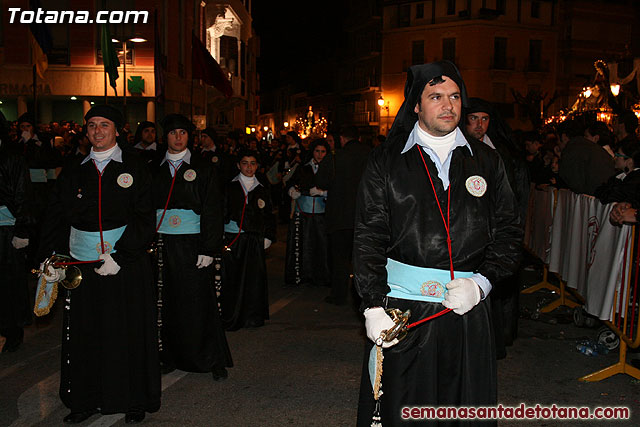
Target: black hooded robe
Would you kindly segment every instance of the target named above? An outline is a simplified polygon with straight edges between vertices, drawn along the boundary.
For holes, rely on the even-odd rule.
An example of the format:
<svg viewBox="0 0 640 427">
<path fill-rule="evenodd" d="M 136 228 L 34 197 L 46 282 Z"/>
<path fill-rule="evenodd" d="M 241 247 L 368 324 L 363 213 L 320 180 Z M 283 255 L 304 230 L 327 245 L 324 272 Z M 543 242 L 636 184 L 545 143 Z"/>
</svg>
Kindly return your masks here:
<svg viewBox="0 0 640 427">
<path fill-rule="evenodd" d="M 267 276 L 264 245 L 265 237 L 275 243 L 276 233 L 276 221 L 273 213 L 269 188 L 259 184 L 248 193 L 243 219 L 244 189 L 238 180 L 227 183 L 225 194 L 225 224 L 233 219 L 239 226 L 242 222 L 242 233 L 225 233 L 225 245 L 231 248 L 223 252 L 223 269 L 221 299 L 222 319 L 226 330 L 232 331 L 248 326 L 262 326 L 269 316 Z M 263 177 L 259 182 L 267 182 Z"/>
<path fill-rule="evenodd" d="M 151 197 L 151 178 L 146 165 L 132 150 L 123 149 L 122 162 L 109 161 L 102 173 L 102 226 L 104 231 L 126 226 L 126 230 L 114 246 L 113 259 L 121 268 L 116 275 L 100 276 L 94 270 L 99 264 L 79 264 L 83 281 L 73 291 L 60 288 L 59 298 L 64 305 L 62 344 L 60 396 L 64 404 L 73 412 L 89 411 L 99 408 L 102 414 L 123 413 L 135 410 L 154 412 L 159 409 L 161 389 L 156 322 L 157 318 L 151 262 L 146 252 L 153 238 L 155 219 Z M 53 253 L 69 254 L 69 239 L 70 227 L 89 232 L 99 231 L 98 211 L 99 175 L 91 160 L 83 164 L 78 160 L 63 171 L 56 183 L 48 207 L 39 254 L 42 260 Z M 126 186 L 120 178 L 124 173 L 132 176 L 132 185 Z"/>
<path fill-rule="evenodd" d="M 182 209 L 191 210 L 200 216 L 200 234 L 162 234 L 159 248 L 162 252 L 162 283 L 159 294 L 161 298 L 161 359 L 164 364 L 189 372 L 211 372 L 214 367 L 233 367 L 232 359 L 220 317 L 214 279 L 214 264 L 204 268 L 196 268 L 198 255 L 214 256 L 220 253 L 222 245 L 222 197 L 214 170 L 209 164 L 204 164 L 192 156 L 190 164 L 183 162 L 176 173 L 176 178 L 167 209 Z M 153 196 L 155 209 L 162 211 L 165 206 L 172 180 L 169 163 L 167 161 L 153 170 Z M 195 175 L 188 175 L 186 171 L 194 171 Z M 171 220 L 166 215 L 163 221 Z"/>
<path fill-rule="evenodd" d="M 445 216 L 450 216 L 451 253 L 454 270 L 481 273 L 494 285 L 515 271 L 520 255 L 520 242 L 522 234 L 516 202 L 507 179 L 504 166 L 497 153 L 488 146 L 472 141 L 453 150 L 449 172 L 450 205 L 435 165 L 426 154 L 423 163 L 418 144 L 401 154 L 418 117 L 413 110 L 426 84 L 437 76 L 448 76 L 460 86 L 463 105 L 467 102 L 464 84 L 455 66 L 447 60 L 439 63 L 411 67 L 405 89 L 406 98 L 387 141 L 372 152 L 358 191 L 354 237 L 354 278 L 364 309 L 372 307 L 411 309 L 411 323 L 445 309 L 441 304 L 385 297 L 389 291 L 385 266 L 388 258 L 414 266 L 448 270 L 450 262 L 445 228 L 436 201 L 436 196 Z M 495 405 L 497 398 L 496 363 L 489 296 L 464 315 L 449 312 L 410 331 L 407 338 L 384 352 L 381 406 L 382 426 L 406 425 L 400 414 L 403 406 L 462 406 Z M 372 343 L 367 341 L 359 401 L 358 426 L 370 425 L 375 404 L 368 372 L 366 368 Z M 473 176 L 481 176 L 486 185 L 485 193 L 475 197 L 467 188 L 466 181 Z M 424 419 L 422 425 L 446 424 Z M 435 194 L 431 187 L 425 165 L 433 179 Z"/>
</svg>

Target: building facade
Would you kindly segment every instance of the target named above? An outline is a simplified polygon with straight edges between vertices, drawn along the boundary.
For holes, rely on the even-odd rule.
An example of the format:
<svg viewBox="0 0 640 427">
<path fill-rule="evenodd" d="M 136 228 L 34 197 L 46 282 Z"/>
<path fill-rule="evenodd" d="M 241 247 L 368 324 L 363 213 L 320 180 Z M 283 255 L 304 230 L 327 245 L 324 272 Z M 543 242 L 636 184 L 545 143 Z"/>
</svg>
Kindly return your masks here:
<svg viewBox="0 0 640 427">
<path fill-rule="evenodd" d="M 42 10 L 87 11 L 92 18 L 100 11 L 130 11 L 147 12 L 135 22 L 109 24 L 109 28 L 120 62 L 116 90 L 109 85 L 104 72 L 100 42 L 101 26 L 94 23 L 48 24 L 52 37 L 52 48 L 48 55 L 49 66 L 43 78 L 35 76 L 38 122 L 70 120 L 82 123 L 82 117 L 92 104 L 108 102 L 121 108 L 132 128 L 142 120 L 156 121 L 166 114 L 175 112 L 193 116 L 199 126 L 214 125 L 224 131 L 243 128 L 247 122 L 255 122 L 258 105 L 256 94 L 259 88 L 255 65 L 259 44 L 252 30 L 251 0 L 210 1 L 192 0 L 116 0 L 87 2 L 78 0 L 40 0 Z M 8 0 L 2 2 L 0 41 L 0 109 L 10 121 L 26 111 L 35 112 L 33 84 L 34 78 L 29 25 L 10 21 L 9 8 L 30 9 L 28 0 Z M 192 31 L 203 41 L 230 80 L 235 91 L 229 100 L 216 89 L 191 78 Z M 158 42 L 163 84 L 161 97 L 156 99 L 156 82 L 154 72 L 156 37 Z"/>
</svg>

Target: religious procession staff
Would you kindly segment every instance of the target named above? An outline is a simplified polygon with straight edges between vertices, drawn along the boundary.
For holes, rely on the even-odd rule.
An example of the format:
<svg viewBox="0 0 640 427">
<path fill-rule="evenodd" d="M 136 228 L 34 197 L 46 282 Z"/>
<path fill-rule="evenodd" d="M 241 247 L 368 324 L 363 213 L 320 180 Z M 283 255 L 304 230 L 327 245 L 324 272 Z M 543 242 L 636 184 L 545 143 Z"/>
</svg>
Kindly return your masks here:
<svg viewBox="0 0 640 427">
<path fill-rule="evenodd" d="M 115 141 L 123 121 L 121 113 L 111 106 L 99 105 L 90 109 L 85 116 L 88 137 L 92 145 L 91 152 L 85 159 L 72 164 L 61 174 L 51 195 L 39 253 L 42 260 L 53 253 L 70 255 L 80 268 L 83 280 L 78 287 L 63 293 L 64 305 L 61 367 L 60 398 L 72 412 L 64 418 L 64 423 L 80 423 L 95 413 L 126 413 L 125 422 L 130 423 L 142 422 L 146 412 L 156 412 L 160 406 L 160 365 L 158 355 L 155 296 L 152 269 L 147 250 L 153 240 L 155 220 L 151 196 L 151 178 L 146 163 L 131 149 L 122 149 Z M 44 275 L 48 282 L 58 282 L 65 275 L 62 269 L 56 268 Z"/>
<path fill-rule="evenodd" d="M 29 189 L 30 185 L 28 171 L 23 157 L 11 151 L 9 143 L 7 124 L 3 115 L 0 112 L 0 278 L 0 335 L 7 338 L 1 352 L 12 352 L 17 350 L 23 340 L 24 332 L 23 327 L 31 320 L 29 295 L 27 281 L 26 249 L 29 244 L 29 227 L 32 220 L 29 214 L 28 203 L 30 196 Z"/>
<path fill-rule="evenodd" d="M 458 127 L 462 105 L 466 105 L 466 89 L 457 68 L 449 60 L 410 67 L 405 90 L 405 100 L 395 120 L 387 141 L 372 152 L 358 192 L 354 246 L 354 270 L 356 287 L 362 298 L 367 337 L 381 347 L 383 355 L 381 381 L 383 393 L 379 398 L 379 415 L 384 426 L 404 425 L 400 409 L 405 406 L 471 406 L 496 404 L 497 396 L 495 353 L 488 296 L 493 286 L 517 269 L 522 232 L 515 199 L 507 180 L 504 166 L 497 153 L 483 143 L 466 139 Z M 358 425 L 370 425 L 376 404 L 372 393 L 375 371 L 376 351 L 366 353 L 361 386 Z M 405 340 L 383 341 L 383 333 L 395 324 L 384 308 L 411 309 L 410 323 L 439 316 L 408 331 Z M 425 424 L 437 424 L 434 419 Z"/>
<path fill-rule="evenodd" d="M 269 317 L 267 275 L 265 257 L 265 251 L 276 238 L 276 223 L 266 179 L 262 177 L 258 179 L 255 174 L 258 167 L 258 158 L 255 152 L 245 151 L 239 153 L 237 166 L 240 172 L 226 187 L 225 196 L 225 250 L 223 254 L 223 271 L 221 297 L 222 318 L 225 328 L 230 331 L 246 327 L 261 327 Z"/>
<path fill-rule="evenodd" d="M 304 283 L 319 286 L 330 286 L 330 276 L 328 258 L 328 240 L 324 216 L 327 191 L 319 188 L 315 185 L 315 176 L 321 163 L 330 149 L 327 143 L 323 138 L 313 142 L 311 147 L 312 159 L 296 171 L 289 183 L 288 195 L 291 197 L 294 207 L 288 229 L 285 262 L 285 284 L 289 286 L 298 286 Z"/>
<path fill-rule="evenodd" d="M 227 378 L 226 367 L 232 367 L 231 356 L 220 318 L 214 280 L 213 259 L 222 250 L 223 228 L 222 196 L 214 169 L 209 164 L 198 160 L 187 147 L 194 126 L 185 116 L 170 113 L 162 122 L 167 148 L 166 157 L 153 169 L 153 197 L 157 221 L 159 260 L 158 294 L 161 299 L 161 361 L 168 370 L 175 368 L 192 372 L 211 372 L 215 381 Z"/>
</svg>

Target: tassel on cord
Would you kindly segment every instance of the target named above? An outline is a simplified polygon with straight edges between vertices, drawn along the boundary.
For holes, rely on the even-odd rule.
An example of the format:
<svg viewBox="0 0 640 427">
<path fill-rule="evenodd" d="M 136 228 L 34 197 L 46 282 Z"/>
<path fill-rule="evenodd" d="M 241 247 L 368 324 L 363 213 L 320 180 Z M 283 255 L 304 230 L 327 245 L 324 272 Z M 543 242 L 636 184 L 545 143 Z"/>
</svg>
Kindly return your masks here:
<svg viewBox="0 0 640 427">
<path fill-rule="evenodd" d="M 382 386 L 381 382 L 382 378 L 382 367 L 384 358 L 381 346 L 376 346 L 376 374 L 374 384 L 373 392 L 376 403 L 372 418 L 371 427 L 382 427 L 380 411 L 380 398 L 383 393 L 382 390 Z"/>
</svg>

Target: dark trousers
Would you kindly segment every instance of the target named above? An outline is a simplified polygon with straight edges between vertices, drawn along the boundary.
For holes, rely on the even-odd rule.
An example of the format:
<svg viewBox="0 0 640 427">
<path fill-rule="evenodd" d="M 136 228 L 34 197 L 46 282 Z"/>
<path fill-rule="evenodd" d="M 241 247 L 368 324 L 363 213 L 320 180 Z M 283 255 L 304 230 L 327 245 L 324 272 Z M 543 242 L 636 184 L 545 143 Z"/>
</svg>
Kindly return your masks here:
<svg viewBox="0 0 640 427">
<path fill-rule="evenodd" d="M 332 269 L 331 274 L 331 295 L 336 303 L 342 304 L 346 302 L 349 288 L 349 280 L 352 269 L 351 266 L 353 247 L 354 229 L 344 229 L 332 232 L 329 236 L 331 252 Z"/>
</svg>

